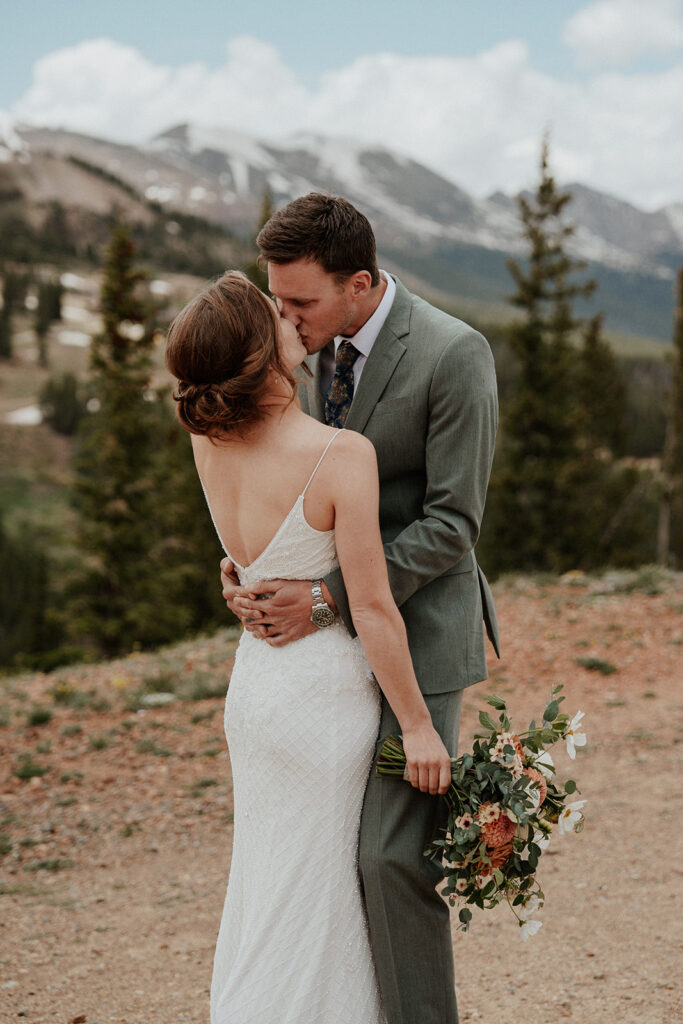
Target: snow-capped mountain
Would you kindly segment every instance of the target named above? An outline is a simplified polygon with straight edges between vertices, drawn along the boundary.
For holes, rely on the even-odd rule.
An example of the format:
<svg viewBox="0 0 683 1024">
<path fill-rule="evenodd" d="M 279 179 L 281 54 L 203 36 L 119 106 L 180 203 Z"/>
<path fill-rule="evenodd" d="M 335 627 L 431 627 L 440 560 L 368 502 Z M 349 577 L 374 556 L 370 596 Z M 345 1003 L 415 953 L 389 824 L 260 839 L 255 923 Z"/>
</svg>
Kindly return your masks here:
<svg viewBox="0 0 683 1024">
<path fill-rule="evenodd" d="M 379 146 L 372 146 L 348 139 L 301 133 L 279 141 L 261 139 L 241 133 L 195 125 L 178 125 L 142 146 L 124 145 L 60 130 L 15 128 L 13 134 L 25 147 L 41 148 L 86 159 L 121 177 L 151 200 L 217 220 L 241 232 L 253 231 L 264 192 L 270 190 L 277 206 L 310 190 L 321 189 L 346 195 L 368 214 L 382 243 L 392 248 L 409 243 L 424 252 L 442 244 L 457 242 L 505 252 L 519 252 L 521 245 L 515 198 L 499 193 L 483 200 L 471 196 L 454 183 L 412 159 Z M 653 212 L 645 212 L 626 202 L 579 184 L 573 184 L 569 215 L 577 228 L 572 248 L 577 255 L 616 269 L 641 270 L 670 277 L 672 256 L 683 257 L 683 204 Z"/>
<path fill-rule="evenodd" d="M 101 171 L 130 185 L 137 195 L 169 210 L 179 210 L 222 224 L 246 241 L 254 235 L 264 194 L 270 191 L 276 206 L 314 189 L 344 194 L 369 216 L 377 235 L 379 249 L 386 264 L 444 294 L 466 295 L 480 301 L 505 302 L 511 287 L 504 260 L 524 251 L 515 197 L 499 192 L 484 199 L 473 197 L 456 184 L 406 155 L 354 140 L 299 133 L 283 140 L 262 139 L 239 132 L 185 124 L 173 127 L 143 145 L 122 144 L 69 131 L 16 125 L 0 118 L 0 161 L 22 160 L 27 184 L 31 177 L 31 155 L 50 155 Z M 576 230 L 570 244 L 574 254 L 587 260 L 600 281 L 600 301 L 613 325 L 630 332 L 669 337 L 671 282 L 683 259 L 683 202 L 651 213 L 581 184 L 564 185 L 574 196 L 566 211 Z M 46 195 L 48 171 L 43 166 L 40 176 L 42 195 Z"/>
</svg>

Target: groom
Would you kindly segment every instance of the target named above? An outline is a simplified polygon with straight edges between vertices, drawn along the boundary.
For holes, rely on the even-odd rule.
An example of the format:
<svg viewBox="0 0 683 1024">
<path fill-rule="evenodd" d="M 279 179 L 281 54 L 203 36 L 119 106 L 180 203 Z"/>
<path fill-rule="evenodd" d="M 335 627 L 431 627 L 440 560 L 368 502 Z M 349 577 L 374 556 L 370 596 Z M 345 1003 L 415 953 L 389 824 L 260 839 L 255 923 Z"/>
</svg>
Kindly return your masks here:
<svg viewBox="0 0 683 1024">
<path fill-rule="evenodd" d="M 408 292 L 399 280 L 377 268 L 374 235 L 367 219 L 345 199 L 312 193 L 290 203 L 270 219 L 256 239 L 268 268 L 269 287 L 282 314 L 295 324 L 309 353 L 313 379 L 299 388 L 302 408 L 317 419 L 364 433 L 376 447 L 380 480 L 380 523 L 392 592 L 405 620 L 415 671 L 435 726 L 452 756 L 456 754 L 463 688 L 486 678 L 483 623 L 498 655 L 498 633 L 491 592 L 474 556 L 487 490 L 497 424 L 497 396 L 493 361 L 487 341 L 470 327 Z M 442 877 L 440 864 L 423 856 L 424 848 L 446 817 L 442 798 L 372 774 L 368 780 L 360 832 L 360 869 L 378 978 L 388 1024 L 458 1024 L 448 907 L 434 886 Z M 231 563 L 221 562 L 224 595 L 230 608 L 271 645 L 288 643 L 320 628 L 311 619 L 313 603 L 319 610 L 321 598 L 354 631 L 341 572 L 332 572 L 314 592 L 306 581 L 270 581 L 255 589 L 270 593 L 267 605 L 251 602 L 236 582 Z M 399 731 L 398 722 L 384 698 L 377 750 L 386 736 Z"/>
</svg>

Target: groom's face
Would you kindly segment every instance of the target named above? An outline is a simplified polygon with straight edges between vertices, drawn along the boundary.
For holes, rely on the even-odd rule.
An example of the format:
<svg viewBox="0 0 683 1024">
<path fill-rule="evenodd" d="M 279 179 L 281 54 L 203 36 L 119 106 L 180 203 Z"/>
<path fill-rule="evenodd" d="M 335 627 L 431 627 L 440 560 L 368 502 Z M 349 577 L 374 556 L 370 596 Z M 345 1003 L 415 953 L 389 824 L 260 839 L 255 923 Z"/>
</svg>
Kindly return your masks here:
<svg viewBox="0 0 683 1024">
<path fill-rule="evenodd" d="M 316 262 L 301 259 L 287 264 L 268 263 L 268 274 L 269 288 L 282 315 L 294 324 L 308 353 L 312 354 L 319 351 L 337 334 L 352 333 L 357 309 L 353 277 L 340 284 L 333 274 L 328 273 Z"/>
</svg>

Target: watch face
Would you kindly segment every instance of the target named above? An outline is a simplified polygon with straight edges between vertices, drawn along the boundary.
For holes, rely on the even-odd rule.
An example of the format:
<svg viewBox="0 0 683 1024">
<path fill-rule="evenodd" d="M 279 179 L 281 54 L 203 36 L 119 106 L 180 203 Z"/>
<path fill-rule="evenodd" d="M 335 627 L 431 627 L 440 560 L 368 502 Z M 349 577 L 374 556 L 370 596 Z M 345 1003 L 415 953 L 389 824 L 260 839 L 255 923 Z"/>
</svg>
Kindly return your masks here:
<svg viewBox="0 0 683 1024">
<path fill-rule="evenodd" d="M 311 617 L 314 624 L 319 627 L 324 627 L 332 625 L 335 619 L 334 612 L 329 607 L 325 606 L 326 607 L 317 607 L 313 609 Z"/>
</svg>

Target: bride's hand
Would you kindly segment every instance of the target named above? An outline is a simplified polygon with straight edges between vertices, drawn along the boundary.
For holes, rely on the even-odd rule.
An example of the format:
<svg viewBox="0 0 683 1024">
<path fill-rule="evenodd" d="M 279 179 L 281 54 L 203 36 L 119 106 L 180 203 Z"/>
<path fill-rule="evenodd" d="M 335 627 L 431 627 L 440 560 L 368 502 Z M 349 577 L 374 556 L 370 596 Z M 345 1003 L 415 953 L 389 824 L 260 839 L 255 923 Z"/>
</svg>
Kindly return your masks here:
<svg viewBox="0 0 683 1024">
<path fill-rule="evenodd" d="M 406 757 L 410 784 L 424 792 L 445 795 L 451 783 L 451 761 L 450 756 L 439 735 L 431 723 L 419 727 L 402 731 L 403 744 Z"/>
<path fill-rule="evenodd" d="M 253 617 L 259 620 L 252 626 L 247 626 L 255 635 L 264 639 L 270 646 L 279 647 L 318 631 L 318 627 L 311 621 L 312 603 L 312 586 L 310 581 L 292 580 L 270 580 L 242 589 L 240 594 L 234 598 L 235 612 L 244 622 Z M 323 593 L 329 605 L 336 611 L 331 595 L 323 582 Z M 259 599 L 258 595 L 268 595 L 268 600 Z"/>
</svg>

